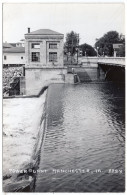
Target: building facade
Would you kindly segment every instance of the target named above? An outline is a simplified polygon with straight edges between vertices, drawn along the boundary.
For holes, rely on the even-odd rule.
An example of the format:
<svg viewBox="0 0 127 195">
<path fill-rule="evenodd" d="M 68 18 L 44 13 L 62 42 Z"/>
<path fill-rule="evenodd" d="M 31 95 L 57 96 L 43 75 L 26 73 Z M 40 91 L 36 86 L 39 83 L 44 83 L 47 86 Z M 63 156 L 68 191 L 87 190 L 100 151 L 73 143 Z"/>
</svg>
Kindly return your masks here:
<svg viewBox="0 0 127 195">
<path fill-rule="evenodd" d="M 118 53 L 120 49 L 120 48 L 124 46 L 122 43 L 117 43 L 119 44 L 113 44 L 114 53 L 114 57 L 118 57 Z"/>
<path fill-rule="evenodd" d="M 25 51 L 26 67 L 63 67 L 63 39 L 64 35 L 60 33 L 47 29 L 41 29 L 36 31 L 30 32 L 30 28 L 28 28 L 28 32 L 29 33 L 25 34 Z"/>
<path fill-rule="evenodd" d="M 3 48 L 3 65 L 25 65 L 25 48 L 23 47 L 12 47 L 8 48 Z"/>
</svg>

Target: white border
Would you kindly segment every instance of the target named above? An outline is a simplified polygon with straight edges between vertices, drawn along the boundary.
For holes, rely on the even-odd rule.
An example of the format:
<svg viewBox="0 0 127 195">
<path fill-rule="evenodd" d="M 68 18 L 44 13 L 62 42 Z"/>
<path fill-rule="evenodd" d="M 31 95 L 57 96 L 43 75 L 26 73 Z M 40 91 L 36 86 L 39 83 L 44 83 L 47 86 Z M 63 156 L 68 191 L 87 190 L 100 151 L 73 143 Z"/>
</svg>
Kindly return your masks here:
<svg viewBox="0 0 127 195">
<path fill-rule="evenodd" d="M 61 3 L 59 4 L 66 3 L 79 3 L 77 4 L 84 3 L 119 3 L 125 3 L 125 20 L 126 20 L 127 16 L 127 1 L 125 0 L 90 0 L 55 0 L 38 0 L 40 1 L 34 0 L 19 0 L 21 1 L 13 0 L 1 0 L 0 3 L 0 22 L 1 26 L 0 30 L 1 34 L 0 39 L 0 62 L 1 60 L 0 66 L 1 64 L 0 71 L 0 85 L 1 83 L 0 92 L 0 116 L 2 116 L 2 4 L 5 3 L 18 3 L 16 4 L 25 3 Z M 45 195 L 54 194 L 52 193 L 6 193 L 2 192 L 2 158 L 1 157 L 0 164 L 0 194 L 6 195 L 20 195 L 18 194 L 25 195 L 27 194 L 32 195 L 36 195 L 47 194 Z M 0 156 L 2 157 L 2 117 L 0 117 L 0 125 L 1 133 L 0 140 L 1 144 L 0 151 Z M 118 195 L 121 195 L 126 193 L 127 181 L 127 171 L 126 174 L 126 180 L 125 193 L 118 193 Z M 102 193 L 96 192 L 98 193 L 92 193 L 93 194 L 101 194 L 99 195 L 108 194 L 117 194 L 115 193 Z M 125 36 L 127 32 L 126 28 L 127 28 L 126 21 L 125 22 Z M 90 195 L 91 193 L 77 193 L 80 194 Z M 61 195 L 63 195 L 63 193 L 58 193 L 56 194 Z M 126 55 L 127 53 L 127 43 L 126 45 Z M 64 193 L 65 194 L 71 194 L 69 193 Z M 76 193 L 71 193 L 72 195 Z M 127 96 L 127 93 L 126 94 Z M 126 172 L 126 169 L 125 170 Z"/>
</svg>

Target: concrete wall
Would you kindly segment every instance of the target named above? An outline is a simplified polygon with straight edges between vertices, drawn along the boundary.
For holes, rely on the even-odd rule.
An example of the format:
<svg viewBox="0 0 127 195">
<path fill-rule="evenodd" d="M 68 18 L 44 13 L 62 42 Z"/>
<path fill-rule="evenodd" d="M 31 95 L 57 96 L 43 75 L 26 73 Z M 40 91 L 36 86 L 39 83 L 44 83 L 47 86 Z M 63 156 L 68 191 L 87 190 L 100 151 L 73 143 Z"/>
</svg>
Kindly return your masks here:
<svg viewBox="0 0 127 195">
<path fill-rule="evenodd" d="M 3 53 L 3 64 L 25 64 L 25 53 Z M 5 61 L 4 56 L 6 56 L 6 60 Z M 23 59 L 20 58 L 23 57 Z"/>
<path fill-rule="evenodd" d="M 59 69 L 55 68 L 54 69 L 46 68 L 26 68 L 25 73 L 25 75 L 26 95 L 36 95 L 40 92 L 43 87 L 49 85 L 51 83 L 64 83 L 64 78 L 63 74 L 67 73 L 67 71 L 66 69 L 58 68 Z"/>
<path fill-rule="evenodd" d="M 81 82 L 88 82 L 99 81 L 103 81 L 105 78 L 105 74 L 103 70 L 99 67 L 100 68 L 96 67 L 86 67 L 82 68 L 74 68 L 75 74 L 76 72 L 79 77 Z"/>
<path fill-rule="evenodd" d="M 65 74 L 65 83 L 75 84 L 74 83 L 74 75 L 72 74 Z"/>
<path fill-rule="evenodd" d="M 80 57 L 79 55 L 78 62 L 79 64 L 86 65 L 93 65 L 93 64 L 97 65 L 98 59 L 98 57 L 86 57 L 84 56 Z"/>
<path fill-rule="evenodd" d="M 65 68 L 26 68 L 25 71 L 25 83 L 23 79 L 22 84 L 22 90 L 20 90 L 24 93 L 25 91 L 25 95 L 38 95 L 42 88 L 49 85 L 49 84 L 56 83 L 74 83 L 74 78 L 73 74 L 67 74 L 67 69 Z M 105 79 L 105 74 L 101 68 L 89 67 L 85 67 L 87 68 L 74 68 L 74 72 L 77 73 L 77 74 L 81 80 L 81 82 L 102 81 Z M 23 85 L 25 85 L 25 89 L 24 90 Z"/>
</svg>

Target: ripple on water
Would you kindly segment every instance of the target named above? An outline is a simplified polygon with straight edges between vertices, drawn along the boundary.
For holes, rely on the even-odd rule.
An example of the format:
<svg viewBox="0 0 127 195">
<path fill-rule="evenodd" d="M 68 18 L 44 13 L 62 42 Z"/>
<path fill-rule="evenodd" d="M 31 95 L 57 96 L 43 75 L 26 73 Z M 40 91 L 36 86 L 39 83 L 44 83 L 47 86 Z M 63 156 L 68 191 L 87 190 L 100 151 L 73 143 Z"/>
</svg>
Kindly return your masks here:
<svg viewBox="0 0 127 195">
<path fill-rule="evenodd" d="M 47 109 L 48 117 L 45 139 L 41 153 L 40 169 L 47 169 L 47 174 L 38 174 L 37 177 L 35 192 L 120 192 L 124 191 L 124 174 L 108 174 L 109 169 L 119 169 L 124 171 L 124 157 L 125 159 L 124 150 L 125 127 L 124 112 L 124 91 L 117 90 L 113 84 L 104 83 L 99 85 L 95 84 L 77 85 L 78 86 L 69 85 L 57 85 L 50 86 L 48 90 Z M 65 170 L 80 169 L 90 169 L 90 172 L 86 173 L 54 173 L 53 169 Z M 95 173 L 95 169 L 101 169 L 102 173 Z"/>
</svg>

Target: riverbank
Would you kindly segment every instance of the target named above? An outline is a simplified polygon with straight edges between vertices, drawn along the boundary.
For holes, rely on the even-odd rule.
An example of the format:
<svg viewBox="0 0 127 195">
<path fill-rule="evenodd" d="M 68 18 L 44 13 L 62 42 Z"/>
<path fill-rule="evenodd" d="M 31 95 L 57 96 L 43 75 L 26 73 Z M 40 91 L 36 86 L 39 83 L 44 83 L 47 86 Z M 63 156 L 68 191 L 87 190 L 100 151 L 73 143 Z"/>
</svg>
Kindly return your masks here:
<svg viewBox="0 0 127 195">
<path fill-rule="evenodd" d="M 38 163 L 38 155 L 40 147 L 42 142 L 43 132 L 45 113 L 45 104 L 47 89 L 40 97 L 36 98 L 21 98 L 3 99 L 3 191 L 7 192 L 22 191 L 30 191 L 34 184 L 34 180 L 33 176 L 30 172 L 30 170 L 36 167 Z"/>
</svg>

